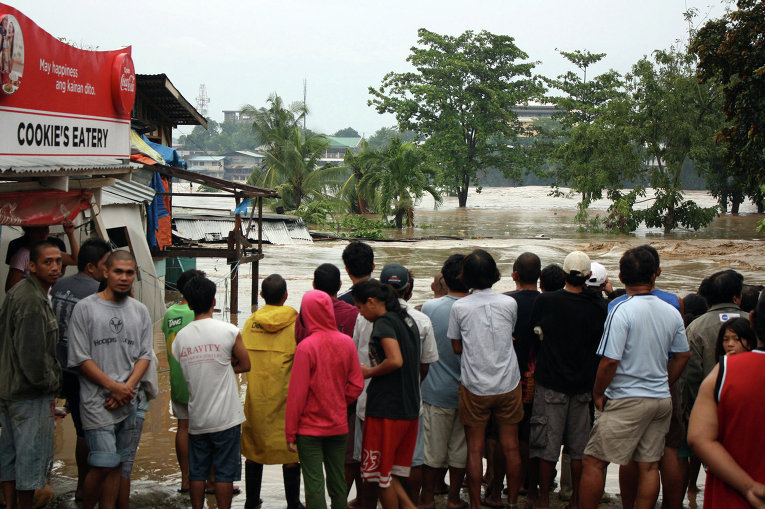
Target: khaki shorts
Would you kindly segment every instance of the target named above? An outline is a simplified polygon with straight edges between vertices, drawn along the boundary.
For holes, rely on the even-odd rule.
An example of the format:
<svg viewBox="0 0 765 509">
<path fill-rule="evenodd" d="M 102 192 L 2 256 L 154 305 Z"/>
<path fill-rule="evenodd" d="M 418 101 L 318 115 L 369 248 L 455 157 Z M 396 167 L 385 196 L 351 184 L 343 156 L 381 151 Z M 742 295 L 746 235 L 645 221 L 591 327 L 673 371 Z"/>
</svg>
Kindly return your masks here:
<svg viewBox="0 0 765 509">
<path fill-rule="evenodd" d="M 422 418 L 424 429 L 424 463 L 431 468 L 465 468 L 467 454 L 466 437 L 464 428 L 460 421 L 458 409 L 439 407 L 423 402 L 423 409 Z"/>
<path fill-rule="evenodd" d="M 665 436 L 668 432 L 672 410 L 671 398 L 656 399 L 650 398 L 627 398 L 607 401 L 603 412 L 595 411 L 595 420 L 588 444 L 585 449 L 585 454 L 601 460 L 626 466 L 633 459 L 637 462 L 651 463 L 660 460 L 663 454 Z"/>
<path fill-rule="evenodd" d="M 521 384 L 520 383 L 511 391 L 500 395 L 479 396 L 472 393 L 460 384 L 459 393 L 459 409 L 461 422 L 467 426 L 485 426 L 492 414 L 497 425 L 512 425 L 517 424 L 523 419 L 524 413 L 523 409 Z"/>
</svg>

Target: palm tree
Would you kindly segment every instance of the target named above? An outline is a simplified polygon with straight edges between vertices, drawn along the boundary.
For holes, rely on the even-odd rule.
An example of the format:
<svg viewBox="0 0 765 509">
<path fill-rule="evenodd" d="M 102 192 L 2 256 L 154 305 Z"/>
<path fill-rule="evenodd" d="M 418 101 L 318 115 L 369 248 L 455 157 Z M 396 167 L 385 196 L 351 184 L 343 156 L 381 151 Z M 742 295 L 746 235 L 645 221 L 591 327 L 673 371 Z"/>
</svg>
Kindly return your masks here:
<svg viewBox="0 0 765 509">
<path fill-rule="evenodd" d="M 344 159 L 344 165 L 347 170 L 350 170 L 350 174 L 340 189 L 339 196 L 343 202 L 350 205 L 350 212 L 355 213 L 368 214 L 372 212 L 368 202 L 364 198 L 359 191 L 359 185 L 363 177 L 369 172 L 372 167 L 382 164 L 381 152 L 371 149 L 366 139 L 361 139 L 361 149 L 358 154 L 354 154 L 350 149 L 347 148 Z"/>
<path fill-rule="evenodd" d="M 400 138 L 395 138 L 381 154 L 381 164 L 371 165 L 359 184 L 359 193 L 368 200 L 381 215 L 386 216 L 392 213 L 397 227 L 402 229 L 405 217 L 407 228 L 414 226 L 414 206 L 416 201 L 420 199 L 428 192 L 439 205 L 442 201 L 441 195 L 433 183 L 437 174 L 437 167 L 429 162 L 425 153 L 413 143 L 403 143 Z"/>
<path fill-rule="evenodd" d="M 303 134 L 299 127 L 295 126 L 287 134 L 285 138 L 273 138 L 273 146 L 265 151 L 265 173 L 262 185 L 276 189 L 281 196 L 284 206 L 289 210 L 297 210 L 304 201 L 324 198 L 325 191 L 330 187 L 339 187 L 346 171 L 344 167 L 336 166 L 322 166 L 320 159 L 330 142 L 325 136 L 313 133 Z"/>
</svg>

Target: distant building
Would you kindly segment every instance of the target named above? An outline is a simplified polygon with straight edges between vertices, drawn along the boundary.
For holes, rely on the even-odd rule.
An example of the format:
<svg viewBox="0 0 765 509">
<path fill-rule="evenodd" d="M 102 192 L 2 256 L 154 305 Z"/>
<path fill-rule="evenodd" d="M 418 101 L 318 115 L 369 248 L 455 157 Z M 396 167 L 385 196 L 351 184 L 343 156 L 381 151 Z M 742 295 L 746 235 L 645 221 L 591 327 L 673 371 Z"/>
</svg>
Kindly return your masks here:
<svg viewBox="0 0 765 509">
<path fill-rule="evenodd" d="M 337 137 L 327 136 L 330 144 L 321 160 L 325 164 L 341 164 L 344 160 L 346 150 L 350 149 L 352 153 L 356 153 L 360 151 L 361 137 Z"/>
<path fill-rule="evenodd" d="M 188 170 L 196 172 L 213 177 L 224 179 L 224 166 L 225 156 L 196 156 L 190 158 L 187 160 Z"/>
<path fill-rule="evenodd" d="M 252 122 L 253 119 L 251 115 L 247 114 L 243 114 L 240 110 L 223 110 L 224 122 L 239 123 Z"/>
<path fill-rule="evenodd" d="M 261 153 L 250 151 L 246 151 L 242 150 L 228 153 L 224 155 L 225 159 L 224 164 L 224 178 L 229 181 L 234 182 L 246 182 L 250 175 L 257 169 L 262 169 L 265 159 L 265 155 Z"/>
</svg>

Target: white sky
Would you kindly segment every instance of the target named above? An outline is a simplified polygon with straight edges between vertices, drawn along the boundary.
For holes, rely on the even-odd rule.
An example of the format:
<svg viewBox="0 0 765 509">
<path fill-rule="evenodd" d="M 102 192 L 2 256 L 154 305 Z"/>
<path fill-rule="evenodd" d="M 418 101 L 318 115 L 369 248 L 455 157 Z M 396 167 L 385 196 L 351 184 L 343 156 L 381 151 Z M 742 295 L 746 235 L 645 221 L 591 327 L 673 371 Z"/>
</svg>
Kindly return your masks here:
<svg viewBox="0 0 765 509">
<path fill-rule="evenodd" d="M 469 29 L 510 35 L 531 60 L 542 61 L 535 71 L 552 77 L 570 69 L 556 50 L 585 49 L 609 54 L 599 65 L 591 67 L 592 76 L 612 68 L 623 73 L 642 56 L 687 38 L 687 27 L 682 14 L 690 6 L 700 10 L 695 24 L 721 16 L 725 7 L 720 0 L 523 0 L 390 0 L 386 2 L 354 2 L 338 0 L 226 0 L 215 2 L 192 0 L 134 0 L 127 2 L 112 0 L 5 0 L 54 36 L 107 51 L 132 44 L 135 69 L 140 74 L 166 73 L 188 101 L 195 105 L 200 83 L 205 83 L 210 100 L 208 116 L 222 122 L 222 110 L 237 109 L 248 103 L 260 107 L 274 90 L 287 102 L 302 100 L 304 78 L 307 82 L 308 128 L 330 134 L 349 125 L 367 136 L 379 128 L 396 124 L 392 115 L 380 115 L 367 105 L 369 85 L 378 87 L 387 71 L 406 71 L 409 48 L 415 44 L 419 27 L 455 36 Z M 180 133 L 190 132 L 190 127 L 180 127 Z"/>
</svg>

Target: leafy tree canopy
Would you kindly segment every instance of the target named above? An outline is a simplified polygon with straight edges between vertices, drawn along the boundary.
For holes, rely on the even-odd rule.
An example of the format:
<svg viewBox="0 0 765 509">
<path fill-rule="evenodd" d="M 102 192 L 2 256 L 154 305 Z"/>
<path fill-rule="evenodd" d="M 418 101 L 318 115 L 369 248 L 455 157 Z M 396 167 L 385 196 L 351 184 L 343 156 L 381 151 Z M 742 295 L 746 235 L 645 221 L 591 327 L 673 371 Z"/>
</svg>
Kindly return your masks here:
<svg viewBox="0 0 765 509">
<path fill-rule="evenodd" d="M 341 129 L 334 133 L 332 136 L 337 137 L 361 137 L 361 136 L 356 130 L 351 127 L 346 127 L 348 128 Z"/>
<path fill-rule="evenodd" d="M 504 174 L 520 176 L 517 155 L 512 144 L 523 129 L 511 107 L 542 95 L 542 86 L 532 74 L 536 62 L 527 62 L 528 55 L 515 45 L 513 37 L 482 31 L 478 33 L 467 31 L 456 37 L 419 29 L 418 46 L 412 47 L 408 60 L 415 68 L 415 72 L 387 73 L 379 89 L 370 87 L 370 103 L 381 113 L 391 113 L 395 115 L 401 129 L 414 131 L 424 142 L 424 147 L 430 156 L 442 169 L 442 187 L 457 192 L 460 207 L 466 206 L 469 185 L 479 184 L 479 172 L 484 173 L 491 167 L 500 169 Z"/>
</svg>

